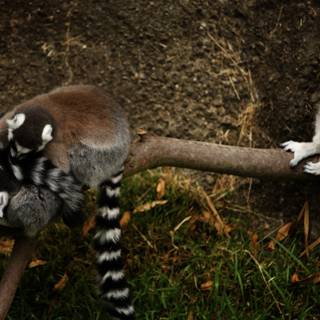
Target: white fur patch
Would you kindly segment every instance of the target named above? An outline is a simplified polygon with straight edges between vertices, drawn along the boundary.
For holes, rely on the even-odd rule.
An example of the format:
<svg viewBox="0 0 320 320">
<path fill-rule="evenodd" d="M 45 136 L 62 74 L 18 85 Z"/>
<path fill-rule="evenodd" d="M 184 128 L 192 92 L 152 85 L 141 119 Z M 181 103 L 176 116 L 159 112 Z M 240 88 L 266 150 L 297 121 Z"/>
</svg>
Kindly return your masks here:
<svg viewBox="0 0 320 320">
<path fill-rule="evenodd" d="M 311 162 L 307 162 L 307 163 L 304 167 L 304 172 L 315 175 L 320 175 L 320 162 L 315 162 L 317 163 Z"/>
<path fill-rule="evenodd" d="M 316 154 L 320 152 L 320 145 L 313 142 L 296 142 L 291 140 L 281 144 L 281 146 L 285 151 L 289 151 L 294 153 L 294 157 L 292 158 L 290 162 L 290 166 L 293 167 L 297 165 L 300 161 L 312 155 Z"/>
<path fill-rule="evenodd" d="M 120 193 L 120 187 L 114 188 L 115 189 L 108 187 L 106 187 L 106 193 L 108 197 L 112 197 L 114 196 L 119 197 Z"/>
<path fill-rule="evenodd" d="M 4 214 L 3 209 L 4 211 L 4 209 L 7 205 L 9 200 L 9 196 L 8 192 L 4 191 L 3 191 L 1 192 L 0 193 L 0 218 L 3 218 Z"/>
<path fill-rule="evenodd" d="M 97 255 L 97 262 L 99 263 L 101 263 L 105 261 L 117 260 L 115 259 L 121 258 L 121 249 L 114 251 L 107 251 L 99 255 Z"/>
<path fill-rule="evenodd" d="M 115 243 L 119 242 L 121 235 L 121 229 L 119 228 L 115 228 L 110 230 L 104 231 L 105 230 L 99 231 L 97 232 L 94 238 L 97 239 L 103 244 L 107 242 L 111 242 Z"/>
<path fill-rule="evenodd" d="M 23 180 L 23 178 L 24 178 L 20 167 L 15 165 L 11 164 L 12 169 L 15 176 L 19 181 Z"/>
<path fill-rule="evenodd" d="M 41 138 L 42 136 L 42 141 L 43 141 L 42 145 L 44 145 L 44 146 L 53 139 L 53 138 L 52 134 L 53 130 L 52 126 L 50 124 L 46 124 L 44 128 L 43 129 L 42 134 Z"/>
<path fill-rule="evenodd" d="M 11 141 L 13 138 L 13 130 L 9 128 L 8 129 L 8 141 Z"/>
<path fill-rule="evenodd" d="M 18 113 L 11 119 L 7 119 L 6 121 L 8 125 L 9 129 L 14 130 L 15 130 L 21 126 L 25 121 L 26 117 L 24 113 Z"/>
<path fill-rule="evenodd" d="M 10 148 L 10 154 L 12 157 L 16 157 L 16 151 L 14 149 Z"/>
<path fill-rule="evenodd" d="M 43 150 L 48 143 L 53 139 L 52 133 L 53 129 L 51 125 L 49 124 L 48 124 L 44 126 L 41 137 L 42 139 L 42 144 L 38 147 L 37 151 L 39 151 Z"/>
<path fill-rule="evenodd" d="M 22 146 L 16 142 L 15 143 L 17 151 L 17 155 L 25 154 L 31 152 L 32 150 L 28 148 Z"/>
<path fill-rule="evenodd" d="M 106 272 L 102 279 L 102 283 L 103 283 L 109 278 L 110 278 L 115 281 L 117 281 L 123 279 L 125 276 L 123 271 L 110 271 Z"/>
<path fill-rule="evenodd" d="M 123 174 L 120 174 L 111 178 L 112 183 L 116 184 L 121 181 L 121 180 L 123 176 Z"/>
<path fill-rule="evenodd" d="M 59 186 L 55 180 L 53 179 L 47 178 L 46 181 L 46 183 L 50 190 L 54 192 L 58 192 L 59 190 Z"/>
<path fill-rule="evenodd" d="M 113 290 L 109 292 L 106 293 L 105 296 L 110 299 L 111 298 L 117 299 L 126 298 L 129 296 L 129 290 L 130 289 L 126 288 L 122 290 Z"/>
<path fill-rule="evenodd" d="M 115 208 L 111 209 L 107 207 L 102 207 L 101 209 L 100 207 L 98 214 L 99 214 L 104 218 L 106 218 L 110 220 L 115 218 L 119 217 L 120 213 L 120 212 L 119 208 Z"/>
<path fill-rule="evenodd" d="M 119 313 L 125 314 L 127 316 L 132 315 L 134 312 L 134 307 L 131 305 L 126 308 L 125 307 L 121 308 L 116 308 L 116 311 Z"/>
</svg>

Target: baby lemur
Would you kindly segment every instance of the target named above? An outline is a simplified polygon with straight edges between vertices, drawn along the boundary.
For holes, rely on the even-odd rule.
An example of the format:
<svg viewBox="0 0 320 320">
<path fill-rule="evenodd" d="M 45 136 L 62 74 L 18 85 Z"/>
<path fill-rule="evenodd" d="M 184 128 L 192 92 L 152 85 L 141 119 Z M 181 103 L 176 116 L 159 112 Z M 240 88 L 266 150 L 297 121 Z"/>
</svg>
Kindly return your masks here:
<svg viewBox="0 0 320 320">
<path fill-rule="evenodd" d="M 80 183 L 99 188 L 98 204 L 96 220 L 95 247 L 97 254 L 97 265 L 100 281 L 99 285 L 102 297 L 106 300 L 110 314 L 119 319 L 134 319 L 134 309 L 131 303 L 130 294 L 124 273 L 120 243 L 121 231 L 119 222 L 121 217 L 119 206 L 120 185 L 123 173 L 123 165 L 128 155 L 130 142 L 129 126 L 125 115 L 121 107 L 112 98 L 97 87 L 81 85 L 58 88 L 46 94 L 40 95 L 16 107 L 0 119 L 0 142 L 4 148 L 12 145 L 11 135 L 17 140 L 12 149 L 12 157 L 26 154 L 36 145 L 39 151 L 56 167 L 61 169 L 64 173 L 73 175 Z M 41 140 L 24 141 L 19 138 L 19 124 L 28 120 L 28 113 L 38 107 L 48 118 L 50 126 L 45 126 L 31 139 L 52 140 L 44 148 Z M 42 161 L 40 157 L 37 161 L 38 167 Z M 34 179 L 33 167 L 30 173 Z M 19 172 L 15 174 L 19 178 Z M 21 175 L 25 174 L 23 169 Z"/>
<path fill-rule="evenodd" d="M 3 202 L 0 214 L 2 218 L 4 206 L 8 204 L 9 196 L 9 191 L 5 190 L 8 179 L 4 175 L 8 174 L 8 170 L 12 169 L 12 172 L 17 180 L 39 186 L 47 187 L 53 192 L 60 197 L 65 206 L 62 216 L 67 225 L 72 226 L 82 219 L 80 214 L 83 206 L 83 195 L 81 191 L 81 185 L 69 174 L 56 167 L 46 158 L 42 155 L 42 151 L 45 147 L 53 138 L 52 133 L 53 133 L 54 121 L 48 112 L 38 107 L 33 106 L 20 113 L 15 114 L 13 118 L 6 120 L 8 127 L 8 159 L 6 159 L 3 150 L 1 158 L 2 163 L 5 170 L 0 168 L 0 208 Z"/>
<path fill-rule="evenodd" d="M 312 142 L 298 142 L 290 140 L 281 144 L 281 145 L 285 151 L 290 151 L 294 153 L 294 157 L 290 162 L 290 166 L 292 167 L 296 166 L 299 162 L 308 157 L 313 155 L 320 154 L 320 104 L 318 107 L 318 111 L 316 115 L 315 126 L 315 133 L 313 137 Z M 316 175 L 320 175 L 320 162 L 307 162 L 304 168 L 304 172 Z"/>
</svg>

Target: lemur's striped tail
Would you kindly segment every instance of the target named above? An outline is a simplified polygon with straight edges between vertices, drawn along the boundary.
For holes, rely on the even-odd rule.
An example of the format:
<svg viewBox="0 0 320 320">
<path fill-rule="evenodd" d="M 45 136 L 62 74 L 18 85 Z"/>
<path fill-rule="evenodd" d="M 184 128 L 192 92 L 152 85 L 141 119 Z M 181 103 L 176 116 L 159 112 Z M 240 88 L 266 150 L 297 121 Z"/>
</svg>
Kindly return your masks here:
<svg viewBox="0 0 320 320">
<path fill-rule="evenodd" d="M 44 157 L 42 157 L 37 159 L 35 164 L 31 172 L 31 179 L 34 184 L 41 186 L 45 186 L 60 197 L 65 205 L 62 215 L 63 221 L 69 226 L 73 226 L 83 222 L 82 208 L 84 203 L 84 197 L 81 188 L 81 186 L 71 174 L 67 174 L 62 170 L 53 165 L 51 161 Z"/>
<path fill-rule="evenodd" d="M 124 273 L 120 242 L 121 237 L 120 220 L 121 216 L 119 206 L 120 185 L 122 177 L 123 171 L 120 171 L 108 180 L 101 184 L 99 188 L 98 208 L 96 223 L 95 247 L 97 254 L 97 267 L 99 275 L 99 283 L 101 295 L 110 306 L 108 310 L 110 314 L 117 319 L 126 320 L 134 319 L 134 309 L 131 302 L 130 293 Z"/>
</svg>

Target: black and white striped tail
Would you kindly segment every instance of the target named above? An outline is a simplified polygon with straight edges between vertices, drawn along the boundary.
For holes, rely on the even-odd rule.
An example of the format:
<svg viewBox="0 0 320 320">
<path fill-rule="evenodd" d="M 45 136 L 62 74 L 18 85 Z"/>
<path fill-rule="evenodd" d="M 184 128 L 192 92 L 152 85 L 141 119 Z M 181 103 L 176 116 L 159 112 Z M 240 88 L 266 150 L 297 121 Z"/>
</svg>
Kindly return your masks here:
<svg viewBox="0 0 320 320">
<path fill-rule="evenodd" d="M 134 309 L 131 302 L 130 293 L 125 276 L 121 251 L 120 241 L 121 237 L 120 220 L 121 216 L 119 206 L 120 185 L 122 177 L 123 170 L 122 170 L 100 185 L 99 189 L 98 206 L 98 210 L 96 220 L 96 225 L 95 246 L 97 254 L 97 265 L 100 281 L 99 283 L 101 295 L 110 306 L 108 310 L 110 314 L 117 319 L 125 320 L 134 319 Z"/>
<path fill-rule="evenodd" d="M 84 201 L 84 197 L 81 188 L 81 186 L 72 175 L 66 173 L 52 164 L 50 160 L 44 157 L 32 157 L 31 155 L 22 160 L 10 158 L 11 166 L 14 174 L 18 180 L 26 180 L 37 186 L 43 186 L 49 188 L 54 193 L 61 198 L 65 206 L 62 218 L 67 225 L 72 226 L 81 223 L 83 218 L 81 213 Z"/>
</svg>

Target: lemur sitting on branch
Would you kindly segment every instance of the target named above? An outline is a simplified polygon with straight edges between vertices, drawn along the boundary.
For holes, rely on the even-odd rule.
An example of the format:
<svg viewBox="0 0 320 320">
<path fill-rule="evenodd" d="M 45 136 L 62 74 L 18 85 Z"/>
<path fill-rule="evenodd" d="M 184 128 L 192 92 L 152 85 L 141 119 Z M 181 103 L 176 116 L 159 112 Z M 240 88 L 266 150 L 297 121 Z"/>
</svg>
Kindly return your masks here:
<svg viewBox="0 0 320 320">
<path fill-rule="evenodd" d="M 121 231 L 119 222 L 121 218 L 118 201 L 123 170 L 123 165 L 128 155 L 130 142 L 129 126 L 125 115 L 120 106 L 109 96 L 96 87 L 80 85 L 58 88 L 46 94 L 40 95 L 16 107 L 0 119 L 0 142 L 4 148 L 11 148 L 10 156 L 21 158 L 36 146 L 43 155 L 54 166 L 61 169 L 65 174 L 72 175 L 83 184 L 99 188 L 98 207 L 96 221 L 95 247 L 97 252 L 97 267 L 100 279 L 100 286 L 101 294 L 108 304 L 109 313 L 117 319 L 134 319 L 134 309 L 131 302 L 129 289 L 124 274 L 120 243 Z M 18 133 L 19 128 L 13 129 L 28 118 L 28 112 L 37 114 L 37 107 L 52 120 L 52 128 L 44 126 L 41 133 L 31 139 L 39 139 L 40 135 L 44 143 L 40 141 L 34 144 L 23 143 L 23 136 L 20 140 Z M 32 181 L 36 180 L 34 171 L 43 160 L 38 157 L 36 166 L 31 168 L 29 175 Z M 54 131 L 51 141 L 43 148 L 45 141 L 50 140 L 52 131 Z M 19 179 L 19 168 L 15 175 Z M 21 170 L 22 176 L 27 172 Z M 25 118 L 19 114 L 26 114 Z M 13 141 L 9 140 L 12 134 Z"/>
<path fill-rule="evenodd" d="M 318 110 L 316 117 L 315 126 L 315 133 L 313 137 L 312 142 L 298 142 L 290 140 L 281 144 L 281 145 L 285 151 L 290 151 L 294 153 L 294 157 L 290 162 L 290 167 L 295 167 L 299 162 L 308 157 L 313 155 L 320 154 L 320 107 L 319 105 Z M 304 168 L 304 172 L 316 175 L 320 175 L 320 162 L 307 162 Z"/>
</svg>

